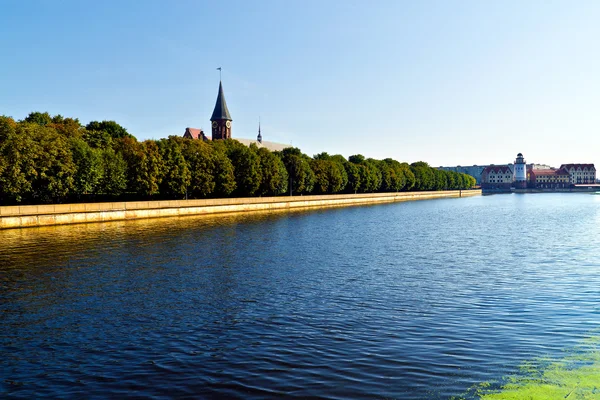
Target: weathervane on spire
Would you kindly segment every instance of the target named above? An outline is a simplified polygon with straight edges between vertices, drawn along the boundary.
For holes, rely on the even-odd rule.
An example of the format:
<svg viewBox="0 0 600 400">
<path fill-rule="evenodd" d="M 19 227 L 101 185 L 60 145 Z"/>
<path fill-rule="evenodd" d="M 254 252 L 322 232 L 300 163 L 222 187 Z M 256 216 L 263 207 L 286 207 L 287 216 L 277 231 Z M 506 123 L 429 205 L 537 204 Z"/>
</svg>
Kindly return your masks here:
<svg viewBox="0 0 600 400">
<path fill-rule="evenodd" d="M 217 70 L 219 70 L 220 82 L 222 80 L 221 77 L 221 75 L 222 67 L 218 67 Z"/>
</svg>

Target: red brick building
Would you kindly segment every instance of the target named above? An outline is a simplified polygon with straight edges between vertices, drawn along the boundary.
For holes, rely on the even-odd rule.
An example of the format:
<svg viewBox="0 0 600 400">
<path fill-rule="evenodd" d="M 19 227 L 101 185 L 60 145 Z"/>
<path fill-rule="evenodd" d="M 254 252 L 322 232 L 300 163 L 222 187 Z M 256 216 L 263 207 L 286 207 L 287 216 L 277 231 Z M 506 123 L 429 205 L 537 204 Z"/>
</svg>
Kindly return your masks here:
<svg viewBox="0 0 600 400">
<path fill-rule="evenodd" d="M 204 141 L 208 141 L 210 139 L 205 136 L 205 135 L 202 129 L 191 128 L 187 127 L 183 136 L 184 138 L 191 139 L 200 139 Z"/>
</svg>

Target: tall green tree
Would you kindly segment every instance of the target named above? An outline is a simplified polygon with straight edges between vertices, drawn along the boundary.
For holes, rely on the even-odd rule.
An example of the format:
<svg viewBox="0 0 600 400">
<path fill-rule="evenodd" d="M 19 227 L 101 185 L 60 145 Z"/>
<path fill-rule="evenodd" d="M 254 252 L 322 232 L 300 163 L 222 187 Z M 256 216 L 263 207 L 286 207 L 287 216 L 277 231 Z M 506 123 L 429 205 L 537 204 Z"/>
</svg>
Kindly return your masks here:
<svg viewBox="0 0 600 400">
<path fill-rule="evenodd" d="M 101 178 L 100 178 L 96 188 L 96 194 L 106 195 L 112 197 L 121 195 L 125 190 L 127 186 L 127 165 L 121 154 L 116 152 L 110 147 L 109 148 L 99 149 L 99 154 L 101 169 Z"/>
<path fill-rule="evenodd" d="M 109 135 L 111 138 L 116 139 L 122 138 L 130 135 L 125 128 L 120 125 L 114 121 L 105 121 L 98 122 L 100 121 L 92 121 L 87 124 L 85 128 L 89 131 L 103 132 Z"/>
<path fill-rule="evenodd" d="M 79 196 L 96 193 L 99 183 L 102 178 L 103 171 L 101 155 L 101 150 L 91 148 L 83 139 L 72 137 L 70 141 L 72 155 L 76 168 L 73 178 L 74 182 L 74 194 Z"/>
<path fill-rule="evenodd" d="M 173 198 L 179 198 L 186 194 L 191 182 L 191 173 L 183 154 L 183 141 L 189 140 L 179 137 L 171 136 L 167 139 L 161 139 L 158 143 L 159 149 L 163 163 L 163 177 L 160 186 L 160 194 Z"/>
<path fill-rule="evenodd" d="M 357 193 L 362 190 L 362 177 L 360 165 L 353 163 L 348 161 L 344 163 L 344 167 L 348 178 L 348 183 L 346 187 L 346 191 L 353 193 Z"/>
<path fill-rule="evenodd" d="M 436 185 L 435 176 L 432 168 L 425 162 L 420 161 L 411 164 L 410 168 L 413 173 L 415 177 L 415 189 L 423 191 L 434 190 Z"/>
<path fill-rule="evenodd" d="M 31 112 L 24 120 L 24 122 L 32 123 L 38 125 L 45 126 L 51 123 L 52 123 L 52 118 L 48 112 Z"/>
<path fill-rule="evenodd" d="M 262 178 L 258 193 L 265 196 L 273 196 L 285 193 L 288 189 L 288 173 L 282 160 L 266 148 L 261 148 L 257 151 L 260 158 L 260 166 L 262 173 Z"/>
<path fill-rule="evenodd" d="M 73 191 L 76 167 L 73 161 L 69 142 L 67 138 L 59 134 L 51 127 L 30 123 L 24 123 L 19 125 L 17 134 L 30 136 L 35 141 L 35 145 L 31 147 L 32 153 L 28 154 L 34 161 L 35 174 L 31 184 L 31 195 L 34 201 L 45 202 L 61 202 Z"/>
<path fill-rule="evenodd" d="M 282 160 L 290 178 L 290 191 L 294 194 L 307 194 L 313 191 L 315 176 L 310 166 L 310 158 L 301 152 L 299 148 L 286 148 L 280 152 L 276 153 Z"/>
<path fill-rule="evenodd" d="M 233 139 L 219 141 L 218 143 L 222 145 L 233 166 L 236 185 L 235 194 L 239 196 L 253 196 L 258 190 L 262 180 L 262 176 L 260 164 L 260 159 L 257 153 L 258 150 L 256 145 L 249 147 Z"/>
</svg>

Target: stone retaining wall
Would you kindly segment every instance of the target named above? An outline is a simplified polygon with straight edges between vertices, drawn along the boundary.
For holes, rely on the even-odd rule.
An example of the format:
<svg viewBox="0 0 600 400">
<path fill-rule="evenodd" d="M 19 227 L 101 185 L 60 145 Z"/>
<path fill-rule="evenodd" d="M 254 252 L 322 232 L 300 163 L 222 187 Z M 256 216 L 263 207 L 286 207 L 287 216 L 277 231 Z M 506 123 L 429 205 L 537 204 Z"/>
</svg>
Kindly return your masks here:
<svg viewBox="0 0 600 400">
<path fill-rule="evenodd" d="M 151 201 L 44 205 L 22 206 L 8 206 L 0 207 L 0 229 L 56 225 L 147 218 L 256 211 L 314 207 L 329 207 L 438 198 L 481 195 L 481 190 L 472 190 L 460 191 L 451 191 L 353 194 L 309 196 L 233 198 L 193 200 Z"/>
</svg>

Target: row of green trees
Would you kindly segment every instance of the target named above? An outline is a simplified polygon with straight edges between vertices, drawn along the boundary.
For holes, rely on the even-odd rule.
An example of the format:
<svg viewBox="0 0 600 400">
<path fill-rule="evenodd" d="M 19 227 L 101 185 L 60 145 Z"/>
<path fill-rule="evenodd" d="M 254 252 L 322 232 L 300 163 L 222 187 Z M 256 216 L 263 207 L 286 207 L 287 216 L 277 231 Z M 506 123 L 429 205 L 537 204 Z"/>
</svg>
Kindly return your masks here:
<svg viewBox="0 0 600 400">
<path fill-rule="evenodd" d="M 468 175 L 434 169 L 424 162 L 409 164 L 390 159 L 380 160 L 354 155 L 347 159 L 340 155 L 318 154 L 311 158 L 296 148 L 287 148 L 280 152 L 274 152 L 252 145 L 248 147 L 234 140 L 206 142 L 174 136 L 164 139 L 139 141 L 114 121 L 93 121 L 84 126 L 76 119 L 34 112 L 22 121 L 16 121 L 9 117 L 0 117 L 0 204 L 37 203 L 113 199 L 166 199 L 197 198 L 235 196 L 269 196 L 287 194 L 320 194 L 422 190 L 467 189 L 475 185 L 475 179 Z"/>
</svg>

